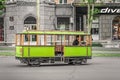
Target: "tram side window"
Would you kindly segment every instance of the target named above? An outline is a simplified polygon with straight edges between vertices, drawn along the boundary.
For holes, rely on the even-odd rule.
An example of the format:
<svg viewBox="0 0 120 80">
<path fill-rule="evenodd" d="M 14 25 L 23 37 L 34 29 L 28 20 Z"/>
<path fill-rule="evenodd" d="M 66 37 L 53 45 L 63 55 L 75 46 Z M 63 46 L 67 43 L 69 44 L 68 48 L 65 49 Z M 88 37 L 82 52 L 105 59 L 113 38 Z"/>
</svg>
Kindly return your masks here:
<svg viewBox="0 0 120 80">
<path fill-rule="evenodd" d="M 65 37 L 65 40 L 68 40 L 69 38 L 69 36 L 68 35 L 64 36 L 65 35 L 60 36 L 62 35 L 57 35 L 57 40 L 61 40 L 61 37 L 63 41 Z"/>
<path fill-rule="evenodd" d="M 73 36 L 69 36 L 68 46 L 69 45 L 73 45 L 73 43 L 76 39 L 76 37 L 79 36 L 78 41 L 79 41 L 79 45 L 76 46 L 85 46 L 90 45 L 90 36 L 88 35 L 77 35 L 77 36 L 75 35 Z"/>
<path fill-rule="evenodd" d="M 30 35 L 30 41 L 35 41 L 37 40 L 37 35 Z M 28 35 L 25 35 L 25 42 L 28 41 L 29 41 L 29 39 Z M 33 40 L 31 40 L 31 39 L 32 39 Z"/>
<path fill-rule="evenodd" d="M 84 35 L 79 36 L 80 39 L 79 40 L 80 42 L 79 41 L 80 45 L 81 46 L 85 46 L 86 44 L 86 36 Z"/>
<path fill-rule="evenodd" d="M 37 40 L 37 36 L 36 35 L 32 35 L 32 41 L 36 41 Z"/>
<path fill-rule="evenodd" d="M 25 41 L 28 41 L 28 35 L 25 35 Z"/>
<path fill-rule="evenodd" d="M 84 46 L 86 45 L 85 36 L 81 36 L 81 45 Z"/>
</svg>

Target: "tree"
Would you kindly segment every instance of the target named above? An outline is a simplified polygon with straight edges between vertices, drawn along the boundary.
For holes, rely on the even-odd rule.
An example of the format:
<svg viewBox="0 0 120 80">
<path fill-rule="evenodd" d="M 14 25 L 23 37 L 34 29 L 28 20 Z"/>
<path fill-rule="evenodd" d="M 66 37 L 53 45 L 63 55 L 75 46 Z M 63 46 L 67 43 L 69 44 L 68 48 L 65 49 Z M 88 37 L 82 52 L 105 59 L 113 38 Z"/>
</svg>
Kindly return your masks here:
<svg viewBox="0 0 120 80">
<path fill-rule="evenodd" d="M 5 7 L 5 0 L 0 0 L 0 15 L 4 13 L 3 12 Z"/>
</svg>

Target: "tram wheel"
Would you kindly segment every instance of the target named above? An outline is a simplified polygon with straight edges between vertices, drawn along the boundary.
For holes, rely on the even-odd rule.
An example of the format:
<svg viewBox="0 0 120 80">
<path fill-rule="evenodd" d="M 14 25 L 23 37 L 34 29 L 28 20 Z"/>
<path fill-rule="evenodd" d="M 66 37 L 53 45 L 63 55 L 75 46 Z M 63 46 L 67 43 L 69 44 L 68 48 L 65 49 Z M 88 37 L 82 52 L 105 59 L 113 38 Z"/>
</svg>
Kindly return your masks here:
<svg viewBox="0 0 120 80">
<path fill-rule="evenodd" d="M 87 59 L 82 59 L 81 63 L 86 64 L 87 63 Z"/>
<path fill-rule="evenodd" d="M 29 61 L 28 59 L 26 64 L 29 66 L 31 66 L 30 59 Z"/>
<path fill-rule="evenodd" d="M 39 67 L 41 63 L 42 62 L 36 61 L 38 62 L 35 62 L 31 65 L 34 66 Z"/>
<path fill-rule="evenodd" d="M 41 62 L 39 60 L 35 59 L 28 59 L 26 62 L 27 65 L 30 66 L 40 66 Z"/>
<path fill-rule="evenodd" d="M 71 65 L 75 64 L 74 63 L 72 59 L 69 59 L 69 60 L 68 64 Z"/>
<path fill-rule="evenodd" d="M 71 65 L 75 64 L 72 62 L 67 63 L 70 65 Z"/>
</svg>

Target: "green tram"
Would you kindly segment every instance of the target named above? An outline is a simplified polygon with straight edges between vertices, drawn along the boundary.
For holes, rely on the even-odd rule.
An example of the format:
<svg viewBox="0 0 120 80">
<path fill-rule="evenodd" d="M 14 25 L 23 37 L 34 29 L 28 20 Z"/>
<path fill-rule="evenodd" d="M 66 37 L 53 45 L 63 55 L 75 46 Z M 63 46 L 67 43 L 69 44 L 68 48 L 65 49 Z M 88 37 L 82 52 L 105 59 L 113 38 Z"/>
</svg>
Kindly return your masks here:
<svg viewBox="0 0 120 80">
<path fill-rule="evenodd" d="M 91 46 L 92 42 L 91 35 L 87 33 L 75 31 L 74 32 L 72 31 L 35 31 L 31 30 L 29 31 L 25 31 L 21 33 L 17 33 L 16 36 L 16 53 L 15 57 L 23 63 L 27 64 L 28 65 L 40 65 L 42 63 L 56 63 L 61 62 L 71 64 L 85 64 L 87 63 L 87 59 L 91 59 L 92 57 L 92 50 Z M 77 45 L 73 45 L 73 42 L 76 38 L 76 36 L 79 36 L 79 44 Z"/>
</svg>

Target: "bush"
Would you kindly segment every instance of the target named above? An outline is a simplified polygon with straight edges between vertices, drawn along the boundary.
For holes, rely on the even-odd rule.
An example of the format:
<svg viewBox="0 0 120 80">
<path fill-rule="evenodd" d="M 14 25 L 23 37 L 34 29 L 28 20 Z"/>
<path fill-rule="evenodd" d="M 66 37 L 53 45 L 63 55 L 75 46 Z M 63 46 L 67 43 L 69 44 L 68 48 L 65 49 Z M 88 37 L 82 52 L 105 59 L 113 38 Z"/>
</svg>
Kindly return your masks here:
<svg viewBox="0 0 120 80">
<path fill-rule="evenodd" d="M 100 43 L 92 43 L 92 47 L 102 47 L 104 46 Z"/>
</svg>

